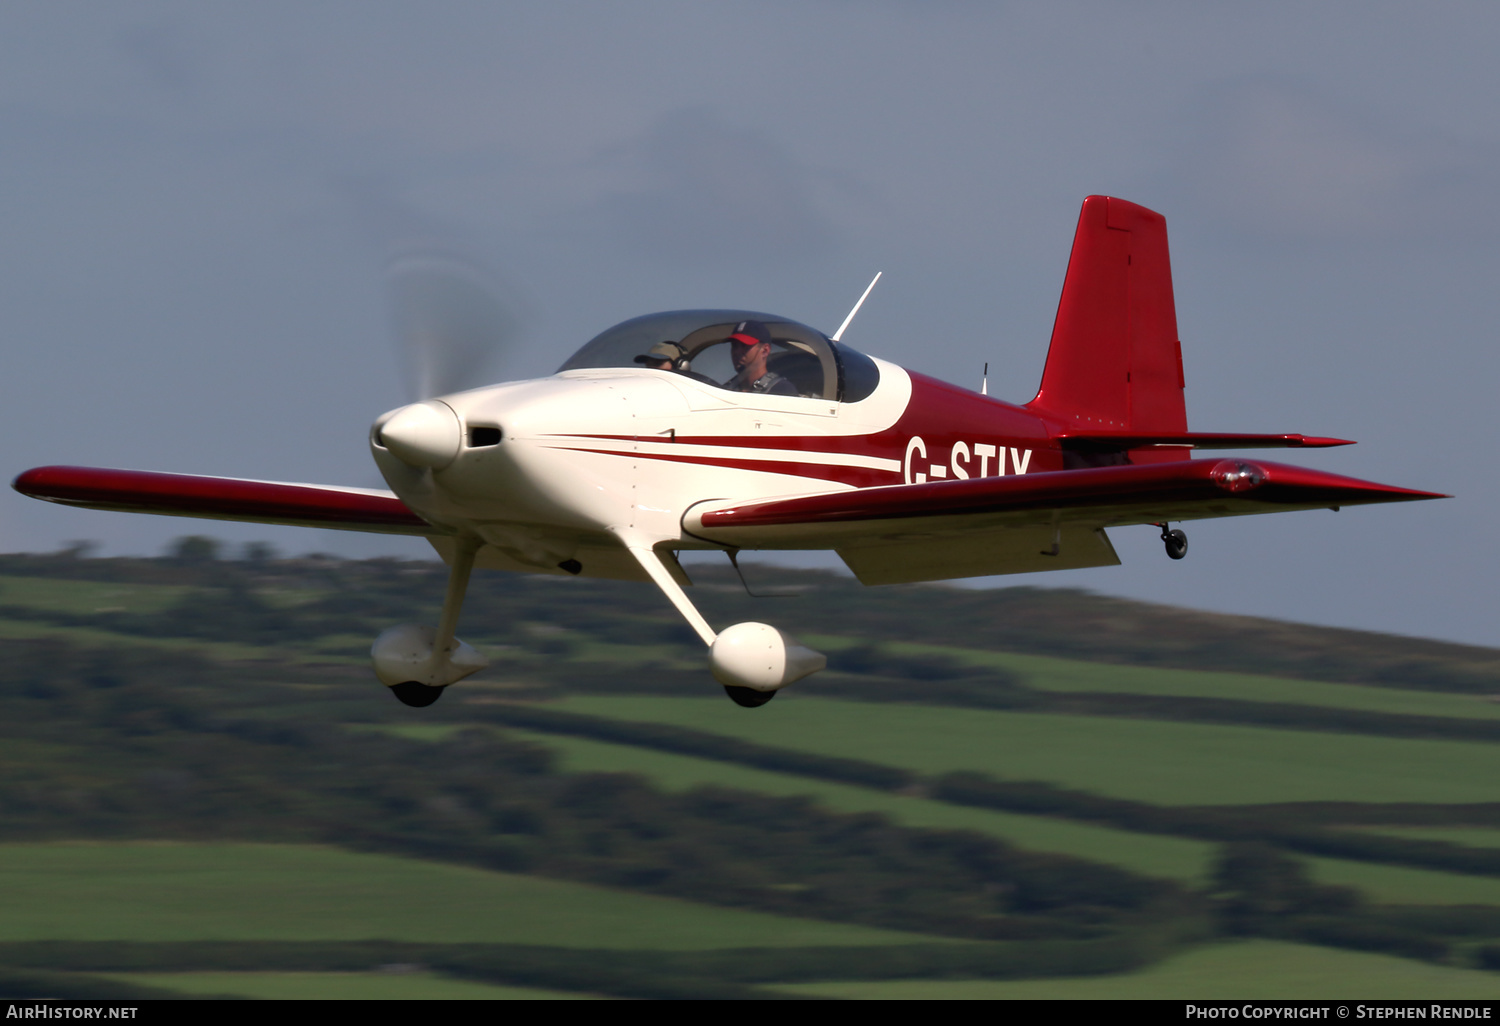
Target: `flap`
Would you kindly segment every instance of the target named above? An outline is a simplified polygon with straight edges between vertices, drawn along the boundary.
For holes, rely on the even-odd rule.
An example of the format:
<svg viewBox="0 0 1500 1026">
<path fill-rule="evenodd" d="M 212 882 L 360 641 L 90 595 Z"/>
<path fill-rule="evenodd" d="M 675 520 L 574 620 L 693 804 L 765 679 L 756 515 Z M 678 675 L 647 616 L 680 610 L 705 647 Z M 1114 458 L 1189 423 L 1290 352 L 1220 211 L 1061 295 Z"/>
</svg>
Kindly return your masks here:
<svg viewBox="0 0 1500 1026">
<path fill-rule="evenodd" d="M 1054 529 L 1046 524 L 947 535 L 901 534 L 864 541 L 840 548 L 836 551 L 859 581 L 866 585 L 915 582 L 1116 565 L 1121 562 L 1104 530 L 1070 523 Z"/>
</svg>

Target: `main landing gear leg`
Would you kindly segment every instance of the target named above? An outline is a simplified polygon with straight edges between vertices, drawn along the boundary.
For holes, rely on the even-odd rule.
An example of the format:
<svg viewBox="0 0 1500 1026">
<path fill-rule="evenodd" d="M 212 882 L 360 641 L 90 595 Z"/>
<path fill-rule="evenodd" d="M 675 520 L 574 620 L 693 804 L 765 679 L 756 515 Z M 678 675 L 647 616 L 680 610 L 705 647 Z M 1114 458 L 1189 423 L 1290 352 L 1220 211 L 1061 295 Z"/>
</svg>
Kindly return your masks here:
<svg viewBox="0 0 1500 1026">
<path fill-rule="evenodd" d="M 389 628 L 377 638 L 371 653 L 377 677 L 389 687 L 398 700 L 409 706 L 424 707 L 436 702 L 445 687 L 487 666 L 489 661 L 470 646 L 456 638 L 455 632 L 472 569 L 482 542 L 475 537 L 461 537 L 456 540 L 441 617 L 437 629 L 410 624 Z"/>
<path fill-rule="evenodd" d="M 794 638 L 766 624 L 751 622 L 735 624 L 716 634 L 705 619 L 688 598 L 660 555 L 651 546 L 630 544 L 627 549 L 710 649 L 710 668 L 730 699 L 740 706 L 750 708 L 762 706 L 771 700 L 780 688 L 826 667 L 826 656 L 802 645 Z"/>
<path fill-rule="evenodd" d="M 1161 529 L 1161 539 L 1164 544 L 1166 553 L 1172 560 L 1179 560 L 1184 558 L 1188 550 L 1188 541 L 1185 532 L 1179 529 L 1168 529 L 1167 523 L 1154 524 Z"/>
</svg>

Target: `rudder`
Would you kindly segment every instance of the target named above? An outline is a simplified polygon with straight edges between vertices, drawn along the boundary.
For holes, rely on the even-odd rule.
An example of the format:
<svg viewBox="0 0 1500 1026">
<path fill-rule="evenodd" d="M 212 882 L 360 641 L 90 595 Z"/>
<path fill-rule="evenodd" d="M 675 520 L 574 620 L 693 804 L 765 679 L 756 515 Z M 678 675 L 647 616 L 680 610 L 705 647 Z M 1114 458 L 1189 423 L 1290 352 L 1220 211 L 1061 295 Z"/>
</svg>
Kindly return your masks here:
<svg viewBox="0 0 1500 1026">
<path fill-rule="evenodd" d="M 1128 200 L 1092 195 L 1083 202 L 1040 388 L 1028 408 L 1067 426 L 1086 430 L 1176 434 L 1187 430 L 1180 345 L 1178 338 L 1165 218 Z"/>
</svg>

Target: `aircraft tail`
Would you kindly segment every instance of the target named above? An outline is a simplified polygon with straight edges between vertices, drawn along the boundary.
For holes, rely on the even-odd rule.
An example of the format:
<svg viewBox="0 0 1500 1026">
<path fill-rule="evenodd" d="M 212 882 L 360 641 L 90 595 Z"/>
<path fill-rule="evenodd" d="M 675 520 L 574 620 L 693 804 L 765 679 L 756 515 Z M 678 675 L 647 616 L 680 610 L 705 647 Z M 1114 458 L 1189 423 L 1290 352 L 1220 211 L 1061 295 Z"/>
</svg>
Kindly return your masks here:
<svg viewBox="0 0 1500 1026">
<path fill-rule="evenodd" d="M 1158 213 L 1117 198 L 1090 195 L 1083 203 L 1040 388 L 1028 408 L 1068 428 L 1083 431 L 1173 434 L 1187 431 L 1183 375 L 1175 312 L 1165 219 Z M 1132 463 L 1187 458 L 1186 451 L 1132 453 Z"/>
</svg>

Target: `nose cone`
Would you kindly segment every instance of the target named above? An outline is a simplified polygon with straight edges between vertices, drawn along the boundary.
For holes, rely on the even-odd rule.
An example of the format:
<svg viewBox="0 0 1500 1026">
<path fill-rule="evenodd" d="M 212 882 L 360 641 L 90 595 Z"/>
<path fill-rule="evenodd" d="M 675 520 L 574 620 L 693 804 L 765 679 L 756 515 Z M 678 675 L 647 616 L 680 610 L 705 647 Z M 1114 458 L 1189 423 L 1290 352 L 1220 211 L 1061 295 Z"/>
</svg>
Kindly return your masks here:
<svg viewBox="0 0 1500 1026">
<path fill-rule="evenodd" d="M 433 400 L 400 408 L 380 426 L 377 436 L 378 443 L 404 462 L 412 466 L 439 469 L 449 466 L 457 457 L 462 443 L 462 426 L 456 413 L 444 402 Z"/>
</svg>

